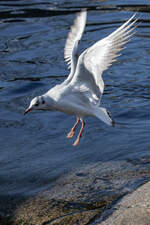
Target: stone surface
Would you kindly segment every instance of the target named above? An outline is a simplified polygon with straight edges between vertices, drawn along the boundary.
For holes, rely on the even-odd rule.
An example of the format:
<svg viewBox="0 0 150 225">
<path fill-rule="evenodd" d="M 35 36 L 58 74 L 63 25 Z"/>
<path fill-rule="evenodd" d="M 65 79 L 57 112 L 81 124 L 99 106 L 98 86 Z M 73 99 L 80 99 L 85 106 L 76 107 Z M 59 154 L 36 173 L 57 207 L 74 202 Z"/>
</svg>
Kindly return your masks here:
<svg viewBox="0 0 150 225">
<path fill-rule="evenodd" d="M 48 199 L 48 197 L 39 195 L 41 196 L 37 196 L 32 199 L 28 200 L 19 206 L 14 213 L 13 222 L 14 225 L 48 225 L 46 224 L 53 225 L 63 225 L 67 225 L 80 224 L 85 225 L 89 223 L 102 213 L 106 207 L 118 196 L 114 196 L 114 199 L 112 197 L 108 199 L 94 203 L 77 202 L 61 200 L 52 199 Z"/>
<path fill-rule="evenodd" d="M 147 183 L 143 185 L 135 191 L 133 193 L 129 194 L 122 199 L 114 208 L 112 215 L 109 216 L 108 219 L 107 219 L 102 222 L 98 224 L 101 225 L 150 225 L 150 182 Z M 100 219 L 104 219 L 104 217 Z"/>
<path fill-rule="evenodd" d="M 115 209 L 116 200 L 117 201 L 124 195 L 126 195 L 139 185 L 142 181 L 150 178 L 149 167 L 136 161 L 121 161 L 119 162 L 116 161 L 112 162 L 98 162 L 93 164 L 85 165 L 82 168 L 71 171 L 59 177 L 44 191 L 37 193 L 33 196 L 20 197 L 14 196 L 0 196 L 0 225 L 62 225 L 88 225 L 94 225 L 99 223 L 101 218 L 104 220 L 110 214 L 122 208 L 122 212 L 124 212 L 130 208 L 129 213 L 133 214 L 134 207 L 126 206 L 117 204 Z M 123 223 L 121 224 L 127 223 L 129 216 L 122 219 Z M 147 218 L 148 211 L 143 211 L 144 218 Z M 112 221 L 114 222 L 108 224 L 115 224 L 116 216 Z M 145 210 L 149 210 L 146 206 Z"/>
</svg>

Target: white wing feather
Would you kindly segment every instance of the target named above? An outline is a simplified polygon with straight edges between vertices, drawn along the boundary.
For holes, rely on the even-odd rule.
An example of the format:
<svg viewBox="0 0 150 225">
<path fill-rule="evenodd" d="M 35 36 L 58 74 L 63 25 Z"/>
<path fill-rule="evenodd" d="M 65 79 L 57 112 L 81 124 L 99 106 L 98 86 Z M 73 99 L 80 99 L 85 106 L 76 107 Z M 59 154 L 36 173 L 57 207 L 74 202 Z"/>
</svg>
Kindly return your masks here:
<svg viewBox="0 0 150 225">
<path fill-rule="evenodd" d="M 71 81 L 71 85 L 75 85 L 76 89 L 82 89 L 82 87 L 89 96 L 90 101 L 94 103 L 95 104 L 99 104 L 101 96 L 103 92 L 104 88 L 104 83 L 101 76 L 104 70 L 106 70 L 112 63 L 112 62 L 116 61 L 116 57 L 119 56 L 119 52 L 123 49 L 123 45 L 128 42 L 133 33 L 134 28 L 136 27 L 135 24 L 137 20 L 131 21 L 135 17 L 135 13 L 131 18 L 115 31 L 105 38 L 97 42 L 92 46 L 86 50 L 80 55 L 74 76 Z"/>
<path fill-rule="evenodd" d="M 85 27 L 86 21 L 87 12 L 84 8 L 81 12 L 77 13 L 77 16 L 75 20 L 73 26 L 72 24 L 71 30 L 68 35 L 65 46 L 64 51 L 64 56 L 65 60 L 71 69 L 72 70 L 71 73 L 73 74 L 75 70 L 78 58 L 78 44 L 81 38 Z"/>
</svg>

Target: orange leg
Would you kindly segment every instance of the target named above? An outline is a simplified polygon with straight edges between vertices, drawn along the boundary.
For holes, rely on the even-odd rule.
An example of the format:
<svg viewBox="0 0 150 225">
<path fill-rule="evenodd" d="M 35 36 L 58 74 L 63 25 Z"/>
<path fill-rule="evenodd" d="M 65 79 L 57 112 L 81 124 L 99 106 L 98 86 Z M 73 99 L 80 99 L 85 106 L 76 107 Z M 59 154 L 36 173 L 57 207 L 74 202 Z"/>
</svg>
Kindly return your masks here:
<svg viewBox="0 0 150 225">
<path fill-rule="evenodd" d="M 74 136 L 75 130 L 77 126 L 80 121 L 80 118 L 78 117 L 75 124 L 74 125 L 70 132 L 68 133 L 67 138 L 72 138 Z"/>
<path fill-rule="evenodd" d="M 73 144 L 73 146 L 77 146 L 79 144 L 81 136 L 82 136 L 82 134 L 85 124 L 83 120 L 82 121 L 82 125 L 80 131 L 76 140 Z"/>
</svg>

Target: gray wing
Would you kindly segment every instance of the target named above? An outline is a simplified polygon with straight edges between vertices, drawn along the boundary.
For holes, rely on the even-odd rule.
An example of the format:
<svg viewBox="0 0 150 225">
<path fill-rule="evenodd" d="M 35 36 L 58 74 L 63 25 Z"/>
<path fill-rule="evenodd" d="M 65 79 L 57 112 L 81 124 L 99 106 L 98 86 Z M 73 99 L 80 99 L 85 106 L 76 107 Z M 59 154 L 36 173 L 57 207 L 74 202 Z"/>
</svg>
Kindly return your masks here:
<svg viewBox="0 0 150 225">
<path fill-rule="evenodd" d="M 78 59 L 78 44 L 81 38 L 84 31 L 85 26 L 86 22 L 86 19 L 87 13 L 85 9 L 84 8 L 81 12 L 77 13 L 77 16 L 75 20 L 73 25 L 72 26 L 67 38 L 64 50 L 64 56 L 65 60 L 69 66 L 70 68 L 71 66 L 71 71 L 67 79 L 69 81 L 73 77 L 76 67 Z"/>
<path fill-rule="evenodd" d="M 119 52 L 123 49 L 123 45 L 128 42 L 133 33 L 134 28 L 136 27 L 135 24 L 137 20 L 133 20 L 134 16 L 135 17 L 135 13 L 131 18 L 115 31 L 105 38 L 97 42 L 92 46 L 86 50 L 80 55 L 74 76 L 70 84 L 80 91 L 86 93 L 86 94 L 91 102 L 95 104 L 99 104 L 101 96 L 103 92 L 104 88 L 104 83 L 101 75 L 115 60 L 116 62 L 116 57 L 119 56 Z"/>
</svg>

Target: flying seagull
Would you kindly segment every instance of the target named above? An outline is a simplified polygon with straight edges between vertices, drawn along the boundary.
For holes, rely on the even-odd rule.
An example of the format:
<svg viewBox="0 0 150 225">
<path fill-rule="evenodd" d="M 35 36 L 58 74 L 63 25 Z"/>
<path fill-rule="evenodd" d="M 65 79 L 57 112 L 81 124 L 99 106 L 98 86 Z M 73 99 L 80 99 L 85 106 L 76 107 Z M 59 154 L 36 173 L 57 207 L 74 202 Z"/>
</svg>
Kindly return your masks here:
<svg viewBox="0 0 150 225">
<path fill-rule="evenodd" d="M 82 125 L 78 135 L 73 145 L 75 146 L 79 144 L 80 139 L 85 125 L 84 120 L 84 116 L 92 116 L 96 117 L 104 122 L 109 125 L 113 126 L 114 122 L 106 108 L 99 107 L 101 98 L 104 88 L 104 83 L 102 77 L 102 73 L 115 61 L 123 47 L 129 40 L 133 33 L 134 28 L 135 30 L 137 20 L 133 18 L 135 18 L 135 14 L 121 26 L 111 34 L 101 40 L 98 41 L 90 47 L 85 50 L 79 57 L 78 54 L 78 45 L 83 33 L 85 27 L 86 21 L 87 12 L 85 9 L 78 13 L 67 38 L 65 47 L 64 52 L 64 57 L 70 68 L 70 73 L 67 78 L 64 82 L 51 88 L 49 91 L 42 95 L 36 97 L 31 100 L 29 107 L 25 110 L 25 114 L 32 110 L 47 110 L 52 111 L 56 110 L 67 114 L 74 115 L 78 118 L 76 121 L 70 132 L 68 133 L 67 138 L 72 138 L 74 135 L 77 126 L 80 121 Z"/>
</svg>

